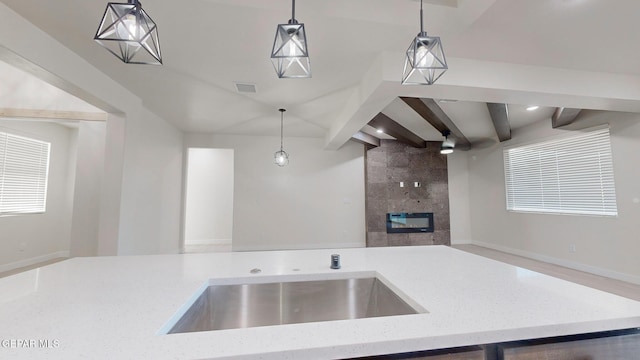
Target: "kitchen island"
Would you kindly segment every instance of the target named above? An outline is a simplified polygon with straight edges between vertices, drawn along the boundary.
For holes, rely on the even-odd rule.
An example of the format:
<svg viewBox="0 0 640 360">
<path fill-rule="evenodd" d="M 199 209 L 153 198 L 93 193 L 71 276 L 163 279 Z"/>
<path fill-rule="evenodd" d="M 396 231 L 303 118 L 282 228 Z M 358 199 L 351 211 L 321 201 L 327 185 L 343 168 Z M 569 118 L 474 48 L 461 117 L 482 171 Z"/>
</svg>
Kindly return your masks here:
<svg viewBox="0 0 640 360">
<path fill-rule="evenodd" d="M 0 359 L 206 359 L 213 358 L 274 359 L 317 359 L 344 358 L 448 348 L 636 328 L 640 327 L 640 302 L 635 301 L 443 246 L 310 250 L 229 253 L 75 258 L 5 278 L 0 279 Z M 212 281 L 234 283 L 300 279 L 328 279 L 359 272 L 372 272 L 384 279 L 397 291 L 427 312 L 417 314 L 172 334 L 165 334 L 204 287 Z M 330 254 L 341 254 L 341 270 L 330 269 Z"/>
</svg>

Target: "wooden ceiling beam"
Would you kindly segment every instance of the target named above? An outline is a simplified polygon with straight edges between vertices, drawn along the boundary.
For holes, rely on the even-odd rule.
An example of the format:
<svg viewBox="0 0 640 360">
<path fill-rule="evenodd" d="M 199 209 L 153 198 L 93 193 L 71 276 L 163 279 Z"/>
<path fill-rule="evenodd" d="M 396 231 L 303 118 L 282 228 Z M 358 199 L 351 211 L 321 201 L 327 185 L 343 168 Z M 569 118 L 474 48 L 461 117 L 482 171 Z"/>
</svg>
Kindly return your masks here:
<svg viewBox="0 0 640 360">
<path fill-rule="evenodd" d="M 581 109 L 558 107 L 555 111 L 552 117 L 552 128 L 556 128 L 568 125 L 574 122 L 582 110 Z"/>
<path fill-rule="evenodd" d="M 426 143 L 424 140 L 393 120 L 383 113 L 379 113 L 367 124 L 377 129 L 383 129 L 385 133 L 393 137 L 398 141 L 416 148 L 426 148 Z"/>
<path fill-rule="evenodd" d="M 498 103 L 487 103 L 487 107 L 489 111 L 492 121 L 500 142 L 506 141 L 511 139 L 511 131 L 510 124 L 508 118 L 508 109 L 506 104 Z"/>
<path fill-rule="evenodd" d="M 470 142 L 453 122 L 436 103 L 433 99 L 427 99 L 407 97 L 400 97 L 401 99 L 437 130 L 441 133 L 448 131 L 452 134 L 448 137 L 455 141 L 456 148 L 462 150 L 469 150 L 471 146 Z"/>
<path fill-rule="evenodd" d="M 5 118 L 24 118 L 41 119 L 64 120 L 100 121 L 107 121 L 107 113 L 95 112 L 64 111 L 54 110 L 41 110 L 31 109 L 9 108 L 0 108 L 0 117 Z"/>
<path fill-rule="evenodd" d="M 365 145 L 368 147 L 379 147 L 380 145 L 380 139 L 372 135 L 360 131 L 353 135 L 351 139 L 352 140 Z"/>
</svg>

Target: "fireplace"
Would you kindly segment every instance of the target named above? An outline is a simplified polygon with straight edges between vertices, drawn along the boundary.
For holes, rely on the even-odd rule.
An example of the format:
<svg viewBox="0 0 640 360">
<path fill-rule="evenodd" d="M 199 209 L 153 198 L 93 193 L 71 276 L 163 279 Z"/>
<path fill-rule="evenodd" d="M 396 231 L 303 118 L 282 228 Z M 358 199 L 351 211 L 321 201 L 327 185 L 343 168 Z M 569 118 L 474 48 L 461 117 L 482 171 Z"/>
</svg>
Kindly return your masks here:
<svg viewBox="0 0 640 360">
<path fill-rule="evenodd" d="M 434 232 L 433 213 L 387 213 L 386 217 L 387 233 L 417 233 Z"/>
</svg>

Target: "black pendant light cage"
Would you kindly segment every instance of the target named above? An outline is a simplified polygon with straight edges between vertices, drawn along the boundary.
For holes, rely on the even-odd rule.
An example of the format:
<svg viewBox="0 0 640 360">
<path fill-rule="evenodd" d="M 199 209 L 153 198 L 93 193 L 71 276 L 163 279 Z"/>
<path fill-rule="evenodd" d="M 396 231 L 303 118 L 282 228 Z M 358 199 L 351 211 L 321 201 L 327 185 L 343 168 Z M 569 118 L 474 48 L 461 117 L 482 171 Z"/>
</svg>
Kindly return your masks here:
<svg viewBox="0 0 640 360">
<path fill-rule="evenodd" d="M 306 33 L 305 28 L 303 23 L 299 23 L 295 18 L 295 0 L 292 0 L 292 18 L 285 24 L 278 24 L 271 55 L 271 59 L 277 74 L 279 78 L 311 78 L 310 61 L 308 51 Z"/>
<path fill-rule="evenodd" d="M 132 64 L 162 65 L 162 60 L 157 25 L 146 12 L 138 0 L 130 0 L 126 3 L 109 2 L 95 36 L 94 40 L 125 63 Z"/>
<path fill-rule="evenodd" d="M 406 53 L 402 82 L 403 85 L 431 85 L 437 81 L 444 73 L 448 68 L 440 37 L 430 36 L 424 31 L 423 20 L 423 6 L 421 0 L 420 17 L 420 23 L 421 31 L 414 39 L 410 45 Z"/>
<path fill-rule="evenodd" d="M 280 126 L 281 143 L 280 150 L 274 153 L 274 163 L 279 166 L 283 167 L 289 164 L 289 154 L 285 151 L 283 149 L 283 115 L 286 110 L 284 109 L 279 109 L 279 110 L 281 114 L 281 128 Z"/>
</svg>

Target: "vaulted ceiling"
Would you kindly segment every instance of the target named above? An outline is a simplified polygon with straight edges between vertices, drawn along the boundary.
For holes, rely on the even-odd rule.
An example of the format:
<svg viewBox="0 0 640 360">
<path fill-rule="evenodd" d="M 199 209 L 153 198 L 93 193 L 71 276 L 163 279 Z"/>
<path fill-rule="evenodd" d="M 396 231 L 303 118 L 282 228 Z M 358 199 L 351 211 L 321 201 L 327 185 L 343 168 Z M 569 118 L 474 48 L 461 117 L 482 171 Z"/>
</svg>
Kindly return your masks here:
<svg viewBox="0 0 640 360">
<path fill-rule="evenodd" d="M 325 137 L 328 150 L 338 148 L 379 113 L 385 114 L 425 140 L 441 140 L 441 136 L 398 97 L 432 98 L 473 144 L 488 140 L 499 141 L 486 103 L 508 104 L 510 127 L 517 128 L 534 121 L 549 119 L 556 107 L 640 112 L 640 50 L 637 46 L 637 17 L 640 12 L 640 2 L 633 0 L 602 1 L 592 0 L 425 0 L 425 26 L 430 35 L 441 35 L 450 69 L 434 86 L 400 86 L 403 53 L 419 29 L 418 2 L 414 0 L 297 0 L 296 18 L 307 27 L 313 77 L 309 79 L 277 79 L 269 58 L 276 26 L 289 20 L 291 2 L 287 0 L 191 0 L 187 1 L 145 0 L 142 5 L 158 24 L 164 61 L 164 66 L 125 65 L 94 42 L 93 37 L 106 4 L 106 0 L 31 1 L 1 0 L 5 4 L 140 97 L 148 108 L 184 131 L 263 135 L 279 135 L 279 107 L 286 107 L 285 127 L 287 136 Z M 235 82 L 256 84 L 256 94 L 237 93 Z M 523 109 L 530 104 L 543 106 L 537 112 L 528 112 Z"/>
</svg>

